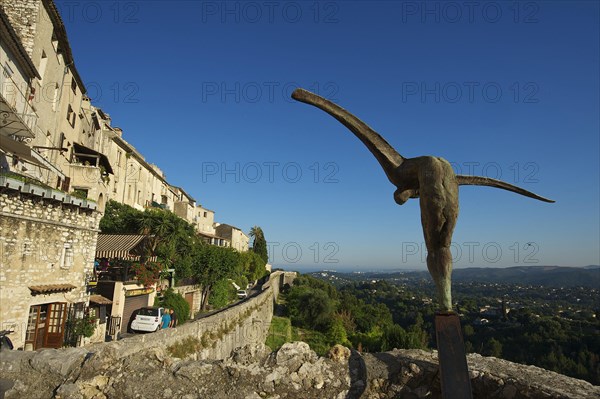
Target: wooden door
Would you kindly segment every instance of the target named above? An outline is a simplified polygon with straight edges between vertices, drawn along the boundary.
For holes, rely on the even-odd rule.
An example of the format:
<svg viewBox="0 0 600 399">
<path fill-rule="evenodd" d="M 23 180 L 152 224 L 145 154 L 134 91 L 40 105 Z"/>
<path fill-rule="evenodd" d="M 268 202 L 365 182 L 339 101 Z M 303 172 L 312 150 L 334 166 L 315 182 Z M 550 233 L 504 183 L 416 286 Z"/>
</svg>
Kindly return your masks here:
<svg viewBox="0 0 600 399">
<path fill-rule="evenodd" d="M 39 321 L 41 307 L 40 305 L 36 305 L 30 307 L 29 311 L 28 322 L 26 333 L 25 344 L 26 350 L 29 345 L 31 350 L 35 350 L 38 346 L 38 337 L 40 334 L 43 338 L 44 331 L 39 331 L 40 319 Z M 42 339 L 40 339 L 40 345 L 43 344 Z M 41 322 L 42 326 L 45 324 Z M 44 313 L 44 319 L 45 317 L 45 311 Z"/>
<path fill-rule="evenodd" d="M 66 319 L 67 309 L 67 303 L 52 303 L 48 305 L 48 311 L 46 323 L 46 333 L 44 341 L 44 347 L 57 348 L 62 347 L 64 338 L 64 327 Z"/>
</svg>

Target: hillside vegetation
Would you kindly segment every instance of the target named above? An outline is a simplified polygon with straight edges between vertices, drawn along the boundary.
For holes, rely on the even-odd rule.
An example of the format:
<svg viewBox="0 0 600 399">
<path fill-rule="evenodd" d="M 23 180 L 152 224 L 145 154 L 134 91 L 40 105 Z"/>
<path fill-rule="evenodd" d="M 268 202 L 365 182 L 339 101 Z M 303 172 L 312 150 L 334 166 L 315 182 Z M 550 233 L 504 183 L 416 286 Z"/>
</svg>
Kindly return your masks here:
<svg viewBox="0 0 600 399">
<path fill-rule="evenodd" d="M 318 353 L 322 354 L 335 344 L 341 344 L 365 352 L 379 352 L 394 349 L 435 348 L 434 319 L 435 305 L 427 291 L 411 288 L 393 281 L 380 280 L 356 281 L 335 287 L 327 282 L 302 274 L 295 281 L 293 286 L 284 291 L 285 302 L 284 315 L 291 320 L 277 319 L 273 326 L 271 348 L 276 349 L 283 341 L 303 339 Z M 505 286 L 498 287 L 482 284 L 463 287 L 456 294 L 467 352 L 497 357 L 524 364 L 534 365 L 570 376 L 586 380 L 596 385 L 600 385 L 600 323 L 593 311 L 554 311 L 554 306 L 565 306 L 565 294 L 556 289 L 526 291 L 519 300 L 519 307 L 501 312 L 501 296 L 496 290 L 507 290 Z M 552 293 L 558 300 L 539 302 L 538 297 L 548 298 Z"/>
</svg>

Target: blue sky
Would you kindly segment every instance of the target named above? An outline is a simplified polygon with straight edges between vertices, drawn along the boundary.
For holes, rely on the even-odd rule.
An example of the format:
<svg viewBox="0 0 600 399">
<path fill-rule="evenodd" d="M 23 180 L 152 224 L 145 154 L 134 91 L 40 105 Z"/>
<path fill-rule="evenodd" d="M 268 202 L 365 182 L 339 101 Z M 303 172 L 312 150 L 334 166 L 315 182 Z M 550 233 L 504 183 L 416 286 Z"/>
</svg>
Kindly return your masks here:
<svg viewBox="0 0 600 399">
<path fill-rule="evenodd" d="M 415 199 L 399 208 L 393 200 L 394 189 L 367 148 L 339 123 L 318 109 L 288 99 L 298 85 L 332 99 L 371 125 L 404 156 L 436 155 L 448 159 L 458 172 L 498 178 L 558 201 L 551 205 L 493 188 L 463 187 L 460 192 L 461 211 L 453 240 L 454 267 L 533 265 L 581 266 L 600 263 L 599 4 L 594 1 L 503 2 L 403 2 L 381 1 L 320 2 L 122 1 L 84 2 L 59 1 L 77 66 L 94 101 L 113 117 L 113 124 L 124 129 L 125 138 L 165 172 L 170 183 L 186 188 L 201 204 L 216 211 L 216 220 L 248 230 L 255 224 L 262 227 L 270 244 L 272 264 L 288 269 L 425 269 L 425 256 L 418 203 Z"/>
</svg>

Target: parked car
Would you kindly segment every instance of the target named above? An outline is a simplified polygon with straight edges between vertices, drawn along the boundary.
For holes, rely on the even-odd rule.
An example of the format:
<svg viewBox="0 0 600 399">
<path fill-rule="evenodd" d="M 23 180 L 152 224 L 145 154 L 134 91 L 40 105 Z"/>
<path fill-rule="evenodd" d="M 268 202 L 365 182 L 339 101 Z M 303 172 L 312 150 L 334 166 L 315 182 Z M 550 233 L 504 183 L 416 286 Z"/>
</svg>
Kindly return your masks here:
<svg viewBox="0 0 600 399">
<path fill-rule="evenodd" d="M 246 290 L 238 290 L 237 293 L 238 298 L 241 299 L 247 298 L 248 295 Z"/>
<path fill-rule="evenodd" d="M 134 332 L 153 332 L 159 330 L 162 322 L 162 317 L 164 313 L 164 308 L 160 307 L 144 307 L 139 309 L 138 309 L 134 320 L 132 321 L 131 328 Z"/>
</svg>

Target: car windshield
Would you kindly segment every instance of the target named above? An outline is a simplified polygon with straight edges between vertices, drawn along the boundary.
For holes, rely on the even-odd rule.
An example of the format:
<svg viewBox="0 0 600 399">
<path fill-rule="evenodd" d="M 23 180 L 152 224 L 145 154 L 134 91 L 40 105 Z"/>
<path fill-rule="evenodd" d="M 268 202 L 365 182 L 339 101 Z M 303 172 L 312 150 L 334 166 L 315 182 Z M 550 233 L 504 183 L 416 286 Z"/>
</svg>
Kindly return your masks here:
<svg viewBox="0 0 600 399">
<path fill-rule="evenodd" d="M 147 316 L 158 316 L 158 309 L 147 308 L 143 308 L 139 310 L 138 315 Z"/>
</svg>

